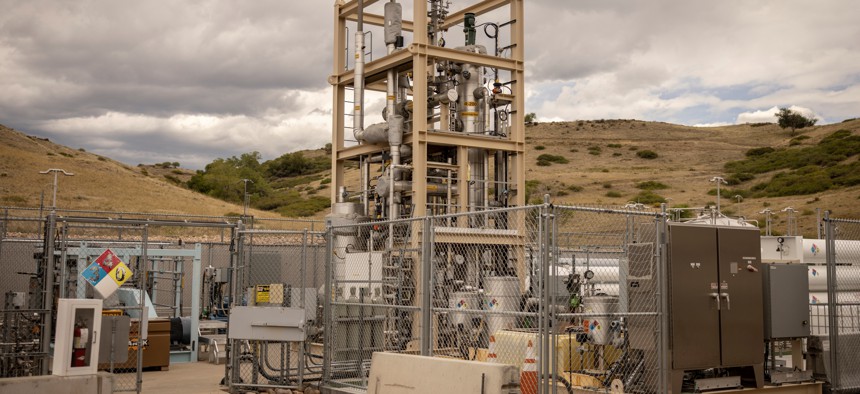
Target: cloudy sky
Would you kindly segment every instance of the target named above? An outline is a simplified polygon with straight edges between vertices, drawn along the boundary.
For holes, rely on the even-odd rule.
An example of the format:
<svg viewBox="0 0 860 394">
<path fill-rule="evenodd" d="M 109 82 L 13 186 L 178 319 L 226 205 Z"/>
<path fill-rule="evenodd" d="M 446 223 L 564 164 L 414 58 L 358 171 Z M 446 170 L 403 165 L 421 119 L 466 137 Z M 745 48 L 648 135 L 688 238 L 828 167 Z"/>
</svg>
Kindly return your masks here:
<svg viewBox="0 0 860 394">
<path fill-rule="evenodd" d="M 46 0 L 0 0 L 0 123 L 76 148 L 83 148 L 130 164 L 178 161 L 185 167 L 200 168 L 213 159 L 257 150 L 268 160 L 290 151 L 320 147 L 330 140 L 331 92 L 326 77 L 332 73 L 332 0 L 190 0 L 186 1 Z M 526 0 L 527 109 L 543 120 L 630 118 L 696 125 L 713 125 L 767 121 L 777 106 L 792 106 L 829 124 L 860 115 L 860 33 L 855 0 L 792 1 L 788 0 L 652 0 L 646 1 Z M 474 1 L 453 1 L 456 10 Z"/>
</svg>

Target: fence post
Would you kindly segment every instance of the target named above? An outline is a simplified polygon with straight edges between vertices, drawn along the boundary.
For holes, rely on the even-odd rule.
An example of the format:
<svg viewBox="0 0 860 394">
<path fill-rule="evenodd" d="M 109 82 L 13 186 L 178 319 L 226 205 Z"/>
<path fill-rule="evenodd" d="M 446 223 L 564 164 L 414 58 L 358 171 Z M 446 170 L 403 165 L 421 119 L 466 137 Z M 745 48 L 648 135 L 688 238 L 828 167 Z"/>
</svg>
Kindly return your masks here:
<svg viewBox="0 0 860 394">
<path fill-rule="evenodd" d="M 420 341 L 421 347 L 421 355 L 428 356 L 432 354 L 432 330 L 431 326 L 432 316 L 432 295 L 434 287 L 432 275 L 432 266 L 433 262 L 432 253 L 432 234 L 431 219 L 427 217 L 422 219 L 422 244 L 421 253 L 422 253 L 421 264 L 422 291 L 421 298 L 421 335 Z"/>
<path fill-rule="evenodd" d="M 43 259 L 45 263 L 43 274 L 44 275 L 43 304 L 42 338 L 41 349 L 44 354 L 42 362 L 42 374 L 47 375 L 50 369 L 49 358 L 48 356 L 51 351 L 50 345 L 52 334 L 53 289 L 54 287 L 55 263 L 54 254 L 54 235 L 56 223 L 56 211 L 52 210 L 48 215 L 45 232 L 45 243 L 43 246 Z"/>
<path fill-rule="evenodd" d="M 668 388 L 669 376 L 669 365 L 668 361 L 669 353 L 669 338 L 668 329 L 669 325 L 668 316 L 668 270 L 667 272 L 668 260 L 666 250 L 667 241 L 666 234 L 667 228 L 666 203 L 661 203 L 661 216 L 658 217 L 657 224 L 656 241 L 655 250 L 657 254 L 658 274 L 659 320 L 660 347 L 658 351 L 658 363 L 660 372 L 659 381 L 659 388 L 660 392 L 669 392 Z"/>
<path fill-rule="evenodd" d="M 826 242 L 827 283 L 828 303 L 828 324 L 829 328 L 828 333 L 830 345 L 829 359 L 831 368 L 830 369 L 831 374 L 830 381 L 832 389 L 838 389 L 840 385 L 838 358 L 837 352 L 839 339 L 838 326 L 838 302 L 837 298 L 838 286 L 836 272 L 836 267 L 835 234 L 833 221 L 830 218 L 830 212 L 825 210 Z"/>
<path fill-rule="evenodd" d="M 325 233 L 326 247 L 325 268 L 323 306 L 324 333 L 323 348 L 323 372 L 321 381 L 322 385 L 328 384 L 331 377 L 331 360 L 332 344 L 335 339 L 335 335 L 332 331 L 332 312 L 331 300 L 332 296 L 333 260 L 333 240 L 331 227 L 328 224 Z"/>
</svg>

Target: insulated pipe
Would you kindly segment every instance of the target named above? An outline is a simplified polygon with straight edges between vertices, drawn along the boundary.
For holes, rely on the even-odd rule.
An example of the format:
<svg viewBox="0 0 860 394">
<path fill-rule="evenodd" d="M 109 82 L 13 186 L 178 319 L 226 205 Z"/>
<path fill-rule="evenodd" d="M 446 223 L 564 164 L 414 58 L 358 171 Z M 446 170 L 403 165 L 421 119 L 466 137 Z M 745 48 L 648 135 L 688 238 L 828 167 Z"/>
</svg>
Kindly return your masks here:
<svg viewBox="0 0 860 394">
<path fill-rule="evenodd" d="M 354 135 L 357 140 L 361 141 L 364 127 L 363 111 L 364 95 L 364 43 L 365 38 L 363 30 L 363 10 L 364 4 L 363 0 L 358 0 L 357 30 L 355 36 L 355 57 L 354 80 L 354 118 Z"/>
<path fill-rule="evenodd" d="M 394 182 L 401 179 L 400 172 L 397 168 L 401 165 L 401 148 L 403 136 L 403 117 L 396 113 L 395 108 L 397 78 L 394 69 L 388 69 L 387 76 L 386 107 L 388 126 L 388 140 L 391 152 L 393 173 Z M 385 24 L 384 29 L 385 41 L 389 55 L 395 51 L 396 42 L 402 31 L 402 6 L 393 0 L 384 6 L 384 14 Z M 389 206 L 391 219 L 398 219 L 400 210 L 400 196 L 399 192 L 390 196 Z"/>
</svg>

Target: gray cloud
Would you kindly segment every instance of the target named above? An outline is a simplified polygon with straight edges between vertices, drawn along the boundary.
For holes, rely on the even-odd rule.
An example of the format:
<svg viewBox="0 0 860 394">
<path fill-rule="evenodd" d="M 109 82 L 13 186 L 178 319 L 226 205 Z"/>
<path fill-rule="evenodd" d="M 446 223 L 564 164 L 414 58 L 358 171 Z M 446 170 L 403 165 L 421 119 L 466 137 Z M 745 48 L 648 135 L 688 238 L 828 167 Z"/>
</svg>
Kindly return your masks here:
<svg viewBox="0 0 860 394">
<path fill-rule="evenodd" d="M 267 159 L 295 149 L 319 147 L 330 139 L 331 98 L 326 78 L 331 72 L 332 44 L 332 1 L 306 0 L 217 0 L 120 2 L 108 0 L 82 0 L 73 2 L 0 0 L 0 122 L 75 147 L 82 147 L 132 164 L 168 160 L 199 167 L 215 158 L 259 150 Z M 775 106 L 806 107 L 830 122 L 856 116 L 860 103 L 860 32 L 850 0 L 832 0 L 811 5 L 801 0 L 733 0 L 716 2 L 671 0 L 641 2 L 609 1 L 530 0 L 526 2 L 527 110 L 544 119 L 563 119 L 624 117 L 698 124 L 729 123 Z M 446 37 L 452 46 L 463 39 L 456 27 Z M 505 22 L 505 13 L 496 12 L 480 21 Z M 365 106 L 378 110 L 382 102 L 373 96 Z M 472 1 L 454 1 L 455 10 L 470 5 Z M 385 50 L 378 42 L 373 51 L 376 58 Z"/>
</svg>

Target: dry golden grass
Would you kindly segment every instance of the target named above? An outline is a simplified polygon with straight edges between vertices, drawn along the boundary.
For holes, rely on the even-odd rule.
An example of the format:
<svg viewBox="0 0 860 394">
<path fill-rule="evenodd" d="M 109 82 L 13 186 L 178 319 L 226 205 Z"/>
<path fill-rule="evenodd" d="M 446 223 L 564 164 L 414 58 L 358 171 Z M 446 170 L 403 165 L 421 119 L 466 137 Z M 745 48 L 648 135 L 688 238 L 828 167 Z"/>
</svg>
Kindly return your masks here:
<svg viewBox="0 0 860 394">
<path fill-rule="evenodd" d="M 39 207 L 43 192 L 45 206 L 51 203 L 53 176 L 38 173 L 49 168 L 60 168 L 75 174 L 71 177 L 60 176 L 57 200 L 57 207 L 65 209 L 94 210 L 222 216 L 229 214 L 242 214 L 242 206 L 221 201 L 171 184 L 164 177 L 170 170 L 157 171 L 147 168 L 148 176 L 141 173 L 141 168 L 131 167 L 108 158 L 59 145 L 43 139 L 32 137 L 0 125 L 0 206 Z M 251 209 L 248 213 L 259 217 L 278 218 L 279 214 Z"/>
<path fill-rule="evenodd" d="M 706 193 L 715 186 L 707 180 L 714 176 L 725 176 L 723 166 L 726 161 L 742 159 L 748 149 L 765 146 L 779 147 L 788 145 L 792 135 L 775 125 L 756 127 L 749 125 L 701 128 L 633 120 L 608 120 L 547 123 L 527 127 L 527 179 L 541 182 L 538 193 L 551 192 L 554 203 L 621 205 L 632 200 L 639 191 L 634 185 L 644 181 L 660 181 L 670 187 L 655 192 L 670 199 L 670 206 L 685 204 L 696 207 L 715 202 L 716 198 Z M 58 145 L 0 126 L 0 205 L 39 207 L 40 194 L 44 191 L 47 205 L 50 201 L 52 178 L 37 172 L 50 168 L 63 168 L 77 175 L 60 179 L 58 203 L 61 208 L 208 215 L 220 216 L 230 213 L 241 213 L 242 207 L 211 198 L 171 184 L 163 175 L 175 175 L 185 181 L 191 174 L 173 174 L 172 170 L 144 167 L 150 176 L 141 175 L 141 168 L 133 168 L 112 160 Z M 775 211 L 790 206 L 798 210 L 799 225 L 806 236 L 815 236 L 815 208 L 830 209 L 839 217 L 860 218 L 860 186 L 811 195 L 773 198 L 749 198 L 740 203 L 725 194 L 721 204 L 724 211 L 764 221 L 758 212 L 767 207 Z M 836 130 L 847 129 L 860 134 L 860 119 L 848 122 L 815 127 L 802 132 L 811 137 L 802 144 L 813 144 Z M 571 162 L 543 167 L 535 165 L 537 156 L 545 153 L 564 156 Z M 310 184 L 311 194 L 328 197 L 332 189 L 321 181 L 330 176 L 326 173 Z M 357 189 L 359 170 L 352 168 L 346 170 L 347 185 L 352 191 Z M 651 150 L 660 155 L 656 160 L 637 158 L 636 151 Z M 775 229 L 784 232 L 786 214 L 780 214 L 775 220 Z M 251 210 L 252 215 L 263 218 L 278 218 L 276 213 Z M 323 149 L 303 152 L 307 157 L 326 155 Z M 771 178 L 768 173 L 741 187 L 748 188 L 753 184 Z M 600 146 L 600 155 L 589 154 L 590 146 Z M 568 186 L 582 186 L 582 192 L 567 191 Z M 621 197 L 606 197 L 609 191 L 617 192 Z M 320 219 L 328 212 L 321 212 L 310 219 Z"/>
</svg>

